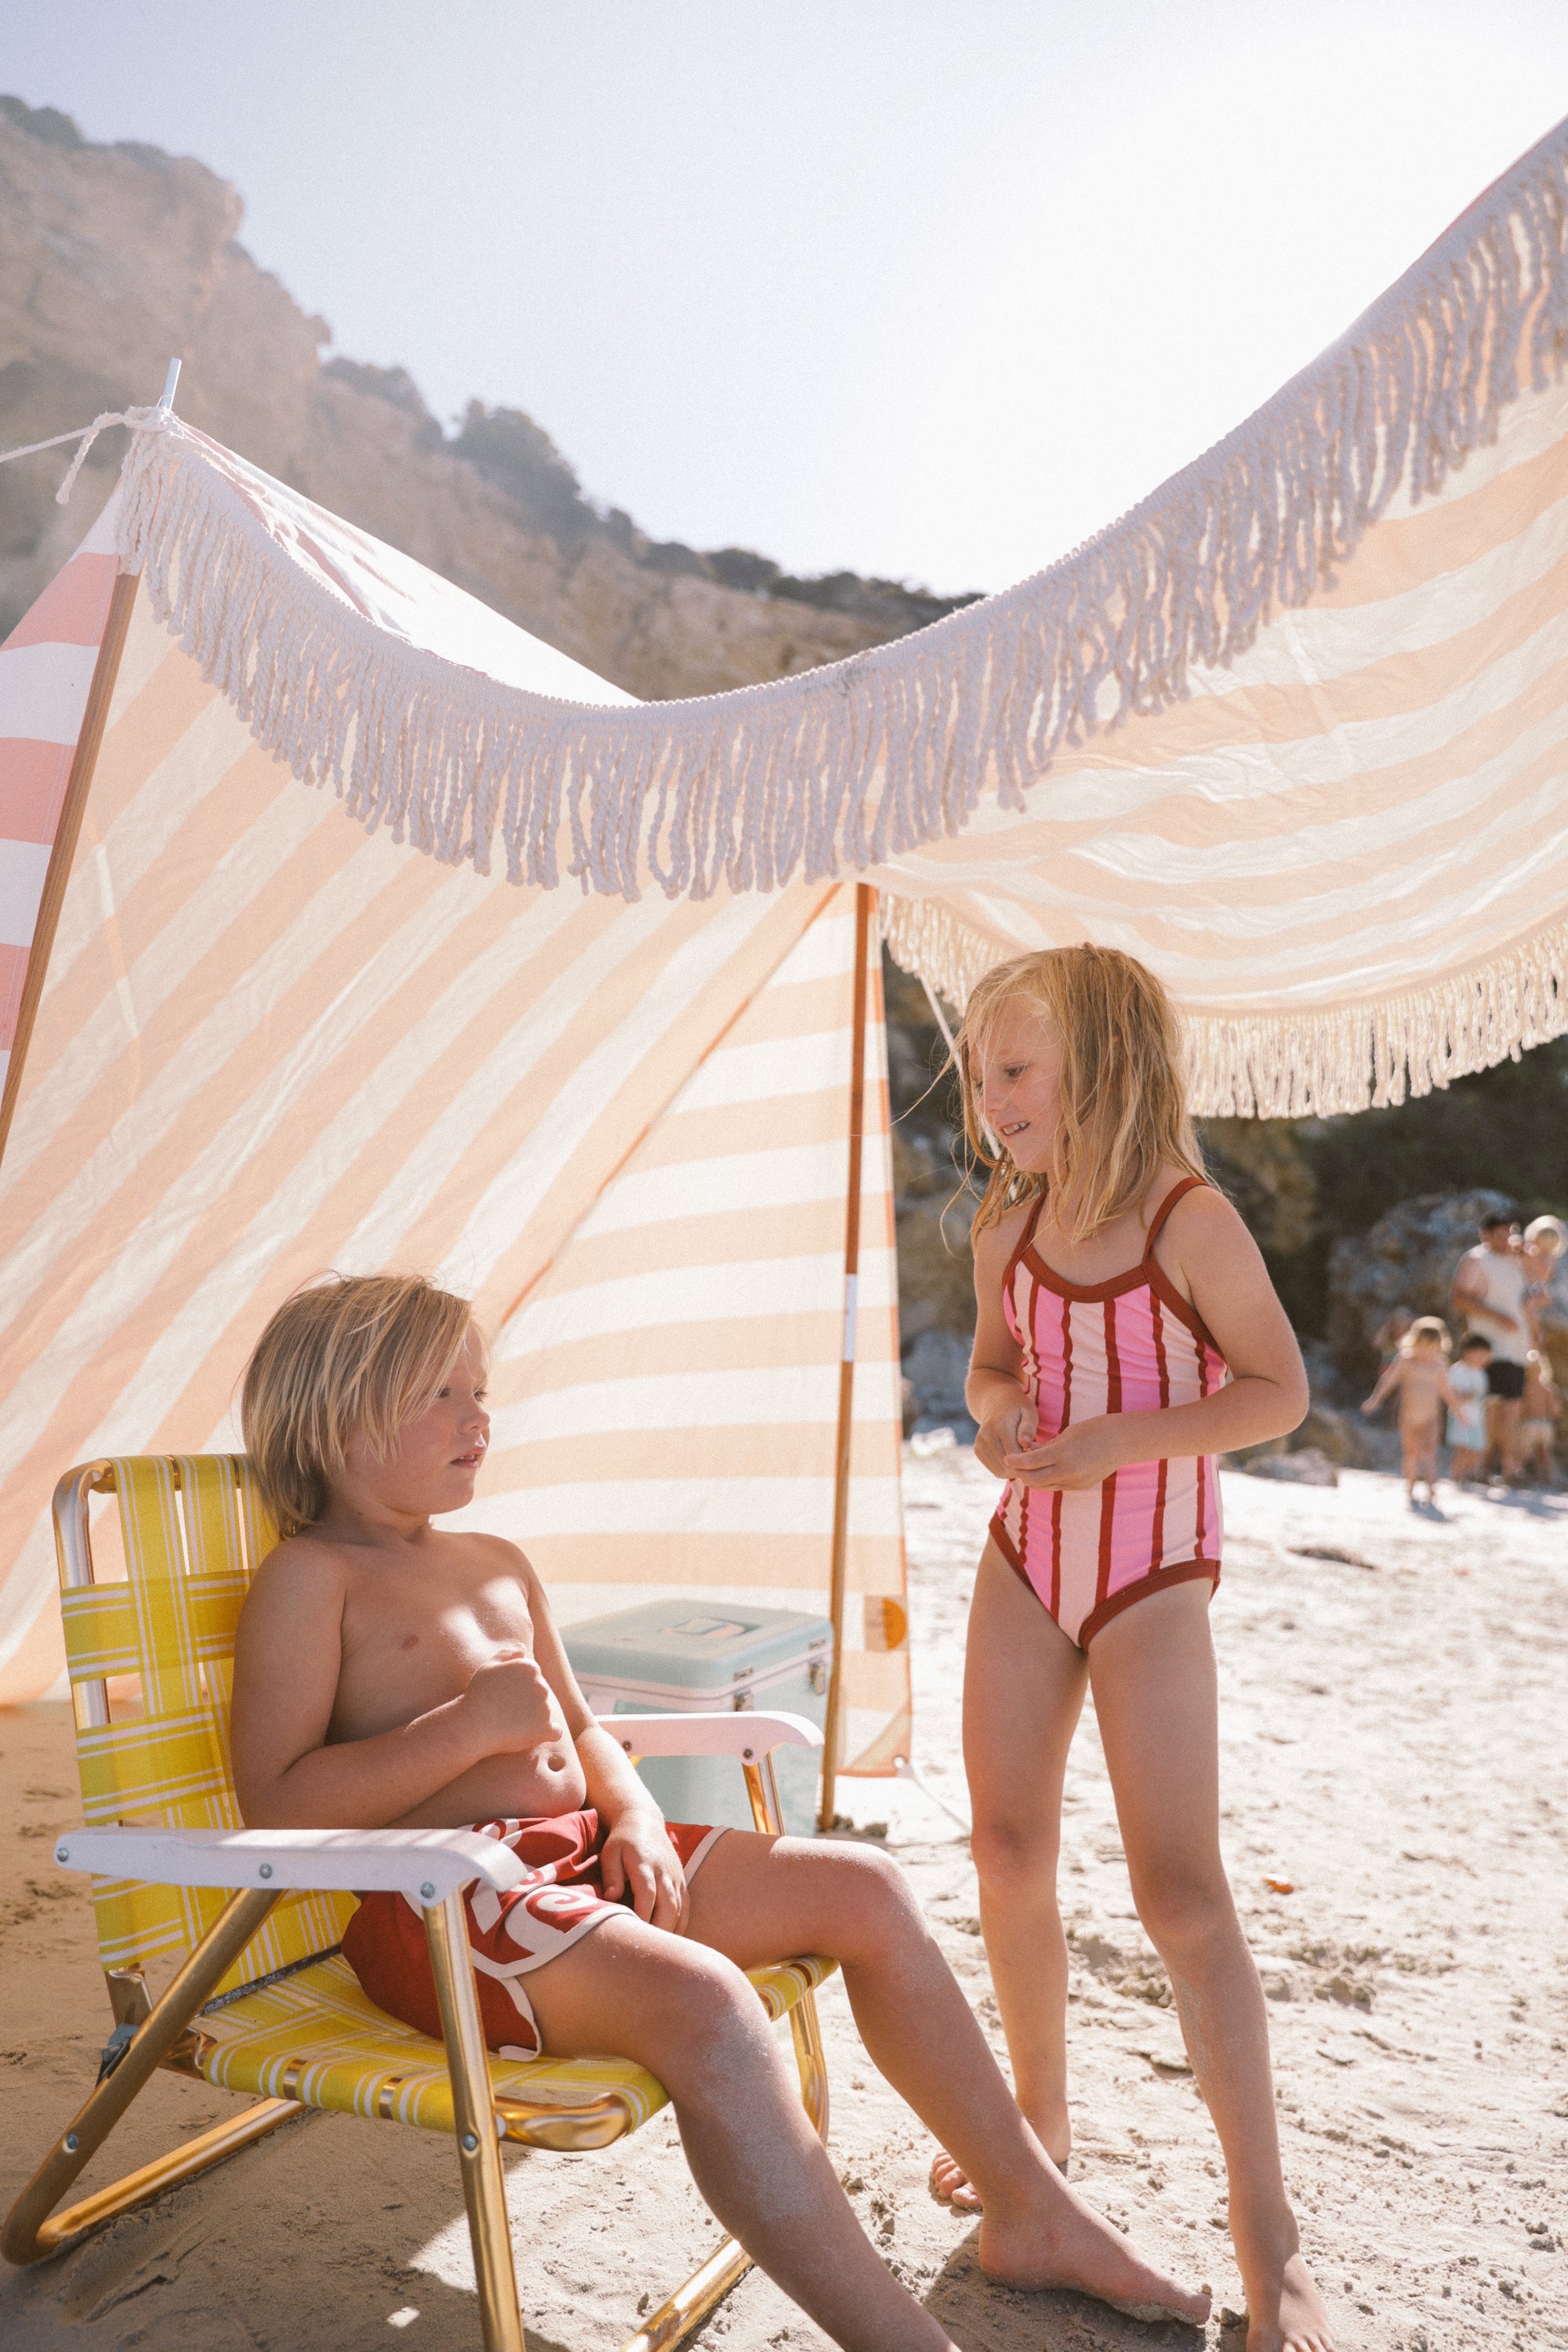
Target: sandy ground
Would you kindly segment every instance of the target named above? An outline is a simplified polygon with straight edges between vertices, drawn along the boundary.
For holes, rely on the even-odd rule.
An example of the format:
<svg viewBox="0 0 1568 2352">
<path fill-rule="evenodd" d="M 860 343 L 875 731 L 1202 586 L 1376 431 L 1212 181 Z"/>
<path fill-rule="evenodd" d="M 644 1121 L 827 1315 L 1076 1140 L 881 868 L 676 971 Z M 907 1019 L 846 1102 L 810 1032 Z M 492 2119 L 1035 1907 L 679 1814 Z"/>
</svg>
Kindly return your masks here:
<svg viewBox="0 0 1568 2352">
<path fill-rule="evenodd" d="M 1226 1476 L 1227 1570 L 1215 1615 L 1222 1670 L 1228 1861 L 1268 1994 L 1289 2168 L 1310 2253 L 1332 2298 L 1343 2347 L 1419 2352 L 1568 2344 L 1568 2017 L 1564 1977 L 1563 1625 L 1568 1586 L 1563 1501 L 1447 1498 L 1440 1518 L 1412 1515 L 1391 1478 L 1349 1472 L 1332 1492 Z M 213 2175 L 30 2272 L 0 2274 L 0 2347 L 354 2352 L 374 2346 L 478 2347 L 478 2316 L 450 2144 L 383 2124 L 330 2116 L 292 2126 Z M 1065 1901 L 1078 1958 L 1072 1998 L 1079 2181 L 1152 2252 L 1216 2290 L 1208 2342 L 1238 2347 L 1218 2314 L 1239 2301 L 1215 2144 L 1184 2058 L 1163 1975 L 1134 1917 L 1091 1715 L 1086 1715 L 1069 1781 Z M 108 2022 L 83 1883 L 54 1869 L 48 1842 L 78 1815 L 66 1713 L 42 1707 L 0 1717 L 5 1865 L 0 1916 L 0 2078 L 5 2092 L 0 2196 L 7 2202 L 85 2090 Z M 535 2352 L 609 2352 L 717 2240 L 686 2174 L 668 2113 L 626 2147 L 599 2157 L 508 2158 L 522 2309 Z M 1199 2345 L 1194 2330 L 1139 2327 L 1075 2296 L 1028 2297 L 990 2288 L 974 2265 L 972 2228 L 926 2197 L 930 2142 L 863 2060 L 837 1984 L 822 2003 L 834 2087 L 833 2152 L 869 2230 L 966 2352 L 1089 2352 L 1089 2347 Z M 950 1453 L 908 1463 L 920 1768 L 933 1789 L 963 1806 L 957 1722 L 964 1606 L 993 1485 L 967 1457 Z M 955 1969 L 995 2035 L 966 1843 L 918 1789 L 860 1781 L 844 1793 L 861 1823 L 884 1819 Z M 703 2333 L 732 2352 L 825 2344 L 766 2280 L 752 2273 Z M 228 2098 L 162 2076 L 118 2135 L 118 2170 L 233 2108 Z M 1338 1547 L 1361 1563 L 1300 1557 L 1300 1545 Z"/>
</svg>

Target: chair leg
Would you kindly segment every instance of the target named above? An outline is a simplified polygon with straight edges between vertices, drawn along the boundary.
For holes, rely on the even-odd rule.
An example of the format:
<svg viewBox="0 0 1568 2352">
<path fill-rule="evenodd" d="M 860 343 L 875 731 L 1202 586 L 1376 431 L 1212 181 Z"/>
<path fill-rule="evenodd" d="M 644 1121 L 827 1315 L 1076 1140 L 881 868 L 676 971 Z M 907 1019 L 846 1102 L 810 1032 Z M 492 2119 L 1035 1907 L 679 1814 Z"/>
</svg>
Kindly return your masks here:
<svg viewBox="0 0 1568 2352">
<path fill-rule="evenodd" d="M 448 2064 L 462 2184 L 476 2270 L 485 2352 L 524 2352 L 524 2338 L 517 2290 L 496 2115 L 460 1892 L 423 1911 Z"/>
<path fill-rule="evenodd" d="M 27 2263 L 57 2250 L 66 2240 L 192 2177 L 303 2111 L 296 2101 L 267 2100 L 57 2215 L 54 2209 L 161 2063 L 164 2061 L 279 1899 L 275 1893 L 252 1889 L 236 1894 L 142 2024 L 115 2070 L 97 2085 L 13 2207 L 0 2233 L 0 2251 L 11 2263 Z"/>
</svg>

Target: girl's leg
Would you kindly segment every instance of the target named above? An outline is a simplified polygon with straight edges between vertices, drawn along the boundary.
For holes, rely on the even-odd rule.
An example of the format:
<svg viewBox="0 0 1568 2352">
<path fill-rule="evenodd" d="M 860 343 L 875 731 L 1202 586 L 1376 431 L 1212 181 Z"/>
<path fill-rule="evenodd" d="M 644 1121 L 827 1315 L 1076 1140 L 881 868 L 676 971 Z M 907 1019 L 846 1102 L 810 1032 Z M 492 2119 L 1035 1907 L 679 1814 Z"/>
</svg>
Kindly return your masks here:
<svg viewBox="0 0 1568 2352">
<path fill-rule="evenodd" d="M 1134 1895 L 1141 1917 L 1170 1974 L 1189 2056 L 1221 2141 L 1228 2171 L 1231 2229 L 1247 2295 L 1249 2352 L 1331 2352 L 1332 2338 L 1321 2300 L 1303 2263 L 1281 2173 L 1264 1998 L 1237 1915 L 1219 1850 L 1216 1690 L 1206 1585 L 1194 1580 L 1150 1595 L 1110 1621 L 1091 1644 L 1089 1669 Z"/>
<path fill-rule="evenodd" d="M 1056 1895 L 1066 1760 L 1088 1686 L 1088 1662 L 990 1542 L 981 1560 L 970 1614 L 964 1689 L 963 1746 L 973 1818 L 972 1851 L 979 1879 L 982 1927 L 1020 2107 L 1052 2159 L 1065 2165 L 1070 2147 L 1066 2055 L 1068 1950 Z M 943 2178 L 940 2185 L 961 2204 L 973 2204 L 959 2180 Z"/>
<path fill-rule="evenodd" d="M 1021 2115 L 902 1874 L 887 1856 L 859 1845 L 731 1834 L 717 1845 L 691 1885 L 687 1936 L 715 1948 L 743 1969 L 792 1953 L 816 1951 L 838 1959 L 864 2047 L 880 2072 L 956 2156 L 984 2197 L 979 2258 L 989 2274 L 1025 2287 L 1070 2286 L 1127 2307 L 1159 2308 L 1200 2320 L 1208 2304 L 1140 2260 L 1125 2239 L 1068 2189 Z"/>
</svg>

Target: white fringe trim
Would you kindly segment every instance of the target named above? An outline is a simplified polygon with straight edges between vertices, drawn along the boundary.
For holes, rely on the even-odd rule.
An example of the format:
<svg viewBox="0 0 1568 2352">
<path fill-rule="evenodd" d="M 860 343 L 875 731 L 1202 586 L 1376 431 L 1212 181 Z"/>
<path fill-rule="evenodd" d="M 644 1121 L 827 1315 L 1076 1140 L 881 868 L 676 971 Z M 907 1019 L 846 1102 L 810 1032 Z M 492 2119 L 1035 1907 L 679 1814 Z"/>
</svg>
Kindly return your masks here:
<svg viewBox="0 0 1568 2352">
<path fill-rule="evenodd" d="M 1340 1114 L 1399 1105 L 1568 1032 L 1568 920 L 1561 920 L 1469 970 L 1378 1001 L 1294 1014 L 1184 1013 L 1190 1106 L 1199 1117 L 1300 1118 Z M 948 999 L 961 1013 L 978 977 L 1020 950 L 963 923 L 942 901 L 882 895 L 880 904 L 883 938 L 895 961 Z"/>
<path fill-rule="evenodd" d="M 1542 389 L 1568 361 L 1568 123 L 1542 141 L 1332 347 L 1226 439 L 1082 549 L 1035 578 L 901 640 L 802 676 L 706 698 L 606 709 L 533 696 L 395 641 L 296 568 L 177 419 L 136 436 L 126 465 L 121 558 L 144 572 L 153 606 L 266 745 L 308 782 L 331 784 L 356 819 L 445 861 L 489 871 L 498 843 L 513 882 L 637 896 L 648 877 L 671 898 L 825 880 L 963 831 L 985 790 L 1016 811 L 1058 751 L 1186 695 L 1190 669 L 1230 663 L 1273 614 L 1324 587 L 1403 483 L 1414 500 L 1437 491 L 1471 449 L 1495 440 L 1500 411 L 1522 388 Z M 1546 989 L 1556 1024 L 1557 981 L 1499 963 L 1495 1004 L 1490 980 L 1446 983 L 1386 1008 L 1238 1026 L 1216 1016 L 1197 1064 L 1214 1107 L 1353 1107 L 1419 1089 L 1523 1044 Z M 1370 1098 L 1360 1086 L 1362 1036 L 1372 1035 Z M 960 993 L 969 964 L 945 950 Z"/>
</svg>

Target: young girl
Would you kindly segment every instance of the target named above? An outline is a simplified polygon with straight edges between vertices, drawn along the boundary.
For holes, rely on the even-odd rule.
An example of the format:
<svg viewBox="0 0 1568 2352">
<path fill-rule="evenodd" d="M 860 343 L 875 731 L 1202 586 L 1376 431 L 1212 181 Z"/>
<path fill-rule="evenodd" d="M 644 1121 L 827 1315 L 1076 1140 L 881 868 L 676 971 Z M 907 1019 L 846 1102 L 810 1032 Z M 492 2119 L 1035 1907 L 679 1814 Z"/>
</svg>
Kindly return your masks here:
<svg viewBox="0 0 1568 2352">
<path fill-rule="evenodd" d="M 1454 1388 L 1447 1370 L 1451 1341 L 1447 1328 L 1436 1316 L 1415 1318 L 1400 1342 L 1398 1352 L 1383 1372 L 1373 1391 L 1360 1408 L 1363 1414 L 1372 1415 L 1394 1390 L 1398 1389 L 1402 1466 L 1411 1506 L 1416 1507 L 1416 1486 L 1425 1485 L 1427 1505 L 1434 1503 L 1442 1407 L 1463 1414 L 1467 1402 Z"/>
<path fill-rule="evenodd" d="M 1092 1688 L 1138 1911 L 1170 1974 L 1188 2053 L 1228 2163 L 1231 2227 L 1249 2311 L 1247 2352 L 1331 2352 L 1332 2334 L 1304 2260 L 1282 2180 L 1263 1996 L 1226 1879 L 1218 1840 L 1216 1690 L 1207 1607 L 1219 1577 L 1221 1525 L 1214 1455 L 1289 1432 L 1303 1419 L 1309 1398 L 1299 1350 L 1255 1245 L 1236 1211 L 1206 1183 L 1184 1099 L 1178 1025 L 1159 982 L 1129 956 L 1088 945 L 1021 957 L 986 974 L 972 994 L 957 1047 L 969 1139 L 991 1175 L 973 1228 L 978 1323 L 967 1393 L 980 1461 L 1007 1480 L 979 1567 L 969 1627 L 963 1730 L 984 1937 L 1022 2109 L 1054 2160 L 1066 2167 L 1069 2146 L 1065 2042 L 1068 1959 L 1056 1883 L 1065 1762 L 1087 1689 Z M 981 2201 L 953 2158 L 938 2158 L 932 2188 L 970 2208 Z"/>
<path fill-rule="evenodd" d="M 340 1278 L 299 1293 L 274 1315 L 246 1371 L 242 1412 L 247 1451 L 284 1536 L 256 1574 L 238 1622 L 231 1719 L 236 1790 L 249 1826 L 471 1827 L 506 1843 L 531 1872 L 505 1895 L 470 1891 L 466 1908 L 488 2041 L 517 2053 L 618 2053 L 651 2069 L 670 2091 L 693 2177 L 724 2225 L 837 2344 L 858 2352 L 953 2352 L 944 2330 L 898 2284 L 865 2235 L 795 2091 L 744 1969 L 805 1951 L 837 1958 L 872 2063 L 985 2180 L 981 2266 L 1017 2287 L 1073 2286 L 1141 2315 L 1204 2323 L 1210 2305 L 1155 2270 L 1063 2183 L 1027 2129 L 897 1866 L 862 1847 L 666 1823 L 616 1741 L 595 1722 L 574 1678 L 538 1577 L 516 1546 L 488 1534 L 439 1531 L 431 1521 L 468 1503 L 489 1442 L 485 1348 L 465 1302 L 414 1276 Z M 402 1896 L 369 1894 L 347 1927 L 342 1948 L 370 1999 L 425 2032 L 439 2027 L 420 1919 Z"/>
</svg>

